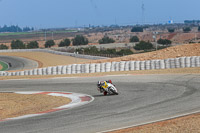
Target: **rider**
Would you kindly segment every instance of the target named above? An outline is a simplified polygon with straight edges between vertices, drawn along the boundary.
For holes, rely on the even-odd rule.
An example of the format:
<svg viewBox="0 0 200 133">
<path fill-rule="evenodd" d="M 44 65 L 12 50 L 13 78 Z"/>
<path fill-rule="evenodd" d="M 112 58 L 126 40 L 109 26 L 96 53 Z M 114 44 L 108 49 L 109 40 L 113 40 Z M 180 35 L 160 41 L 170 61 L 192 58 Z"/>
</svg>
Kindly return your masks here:
<svg viewBox="0 0 200 133">
<path fill-rule="evenodd" d="M 106 84 L 110 82 L 108 81 L 104 81 L 102 82 L 98 81 L 98 85 L 97 83 L 98 88 L 102 94 L 103 91 L 104 93 L 105 96 L 107 93 L 107 92 L 103 90 L 107 90 L 108 88 L 108 84 Z M 106 93 L 106 94 L 105 95 L 105 93 Z"/>
</svg>

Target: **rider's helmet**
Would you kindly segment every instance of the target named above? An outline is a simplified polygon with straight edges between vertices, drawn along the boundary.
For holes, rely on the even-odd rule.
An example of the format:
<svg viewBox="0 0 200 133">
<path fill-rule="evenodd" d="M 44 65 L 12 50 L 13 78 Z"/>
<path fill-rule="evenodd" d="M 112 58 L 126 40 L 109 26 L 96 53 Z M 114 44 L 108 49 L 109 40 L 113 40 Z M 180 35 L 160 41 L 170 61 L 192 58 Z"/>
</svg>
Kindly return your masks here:
<svg viewBox="0 0 200 133">
<path fill-rule="evenodd" d="M 101 83 L 102 82 L 98 81 L 97 86 L 100 87 Z"/>
</svg>

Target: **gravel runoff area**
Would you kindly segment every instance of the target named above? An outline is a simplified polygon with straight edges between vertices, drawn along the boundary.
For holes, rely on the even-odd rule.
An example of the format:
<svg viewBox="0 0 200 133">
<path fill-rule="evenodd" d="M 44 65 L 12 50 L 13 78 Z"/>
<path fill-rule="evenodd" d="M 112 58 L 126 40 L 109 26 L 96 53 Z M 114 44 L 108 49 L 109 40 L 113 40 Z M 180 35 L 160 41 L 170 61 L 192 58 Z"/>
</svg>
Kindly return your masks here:
<svg viewBox="0 0 200 133">
<path fill-rule="evenodd" d="M 130 128 L 123 129 L 115 131 L 109 132 L 110 133 L 199 133 L 200 131 L 200 114 L 198 113 L 196 114 L 190 115 L 173 119 L 168 120 L 154 123 L 144 125 Z"/>
<path fill-rule="evenodd" d="M 49 110 L 53 108 L 57 107 L 70 103 L 71 101 L 69 98 L 53 96 L 51 96 L 43 94 L 36 94 L 38 95 L 31 94 L 27 95 L 23 94 L 9 93 L 1 93 L 0 91 L 0 120 L 6 119 L 7 118 L 11 118 L 25 115 L 29 114 L 33 114 Z"/>
</svg>

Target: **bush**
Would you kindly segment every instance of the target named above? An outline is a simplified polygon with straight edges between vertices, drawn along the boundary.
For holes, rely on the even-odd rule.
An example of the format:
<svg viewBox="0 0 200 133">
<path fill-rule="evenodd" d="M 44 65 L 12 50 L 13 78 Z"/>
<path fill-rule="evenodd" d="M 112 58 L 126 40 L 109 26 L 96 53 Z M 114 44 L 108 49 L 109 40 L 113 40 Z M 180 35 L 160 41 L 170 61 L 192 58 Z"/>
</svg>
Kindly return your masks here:
<svg viewBox="0 0 200 133">
<path fill-rule="evenodd" d="M 39 45 L 37 41 L 32 41 L 27 44 L 27 48 L 30 49 L 39 48 Z"/>
<path fill-rule="evenodd" d="M 14 49 L 25 49 L 26 47 L 24 43 L 20 40 L 13 40 L 11 43 L 11 48 Z"/>
<path fill-rule="evenodd" d="M 139 42 L 139 38 L 137 36 L 133 36 L 130 38 L 130 42 Z"/>
<path fill-rule="evenodd" d="M 131 30 L 131 32 L 143 32 L 143 27 L 133 27 Z"/>
<path fill-rule="evenodd" d="M 81 35 L 77 35 L 72 41 L 73 41 L 73 45 L 75 46 L 80 45 L 87 45 L 88 43 L 88 39 L 85 37 Z"/>
<path fill-rule="evenodd" d="M 169 27 L 168 32 L 173 33 L 175 30 L 176 29 L 170 28 Z"/>
<path fill-rule="evenodd" d="M 58 46 L 60 47 L 69 46 L 71 43 L 70 39 L 66 39 L 68 38 L 64 39 L 64 40 L 60 42 Z"/>
<path fill-rule="evenodd" d="M 186 33 L 191 31 L 191 28 L 190 27 L 187 27 L 183 28 L 183 31 L 186 32 Z"/>
<path fill-rule="evenodd" d="M 157 42 L 158 44 L 167 45 L 171 44 L 172 43 L 171 40 L 165 39 L 159 39 Z"/>
<path fill-rule="evenodd" d="M 152 43 L 143 41 L 141 41 L 137 44 L 136 45 L 134 48 L 134 49 L 139 50 L 146 50 L 153 49 L 153 47 Z"/>
<path fill-rule="evenodd" d="M 114 39 L 107 37 L 109 36 L 104 36 L 100 41 L 99 39 L 99 44 L 103 44 L 114 43 L 116 41 Z"/>
<path fill-rule="evenodd" d="M 8 46 L 7 46 L 3 44 L 1 44 L 0 47 L 0 49 L 8 49 Z"/>
<path fill-rule="evenodd" d="M 129 55 L 134 53 L 129 49 L 121 49 L 118 53 L 117 51 L 117 55 Z"/>
<path fill-rule="evenodd" d="M 49 40 L 45 42 L 45 48 L 49 48 L 55 45 L 55 44 L 54 40 Z"/>
</svg>

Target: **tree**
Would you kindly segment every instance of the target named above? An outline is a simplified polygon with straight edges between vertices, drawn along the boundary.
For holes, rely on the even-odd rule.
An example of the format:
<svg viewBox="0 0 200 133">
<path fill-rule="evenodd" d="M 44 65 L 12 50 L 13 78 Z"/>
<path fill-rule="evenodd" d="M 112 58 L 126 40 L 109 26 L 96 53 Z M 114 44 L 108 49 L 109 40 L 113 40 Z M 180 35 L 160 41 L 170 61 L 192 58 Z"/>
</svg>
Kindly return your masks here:
<svg viewBox="0 0 200 133">
<path fill-rule="evenodd" d="M 199 25 L 198 30 L 200 33 L 200 27 Z"/>
<path fill-rule="evenodd" d="M 30 49 L 39 48 L 39 45 L 37 41 L 32 41 L 27 44 L 27 48 Z"/>
<path fill-rule="evenodd" d="M 59 47 L 69 46 L 71 43 L 70 39 L 66 39 L 68 38 L 65 39 L 59 43 Z"/>
<path fill-rule="evenodd" d="M 130 42 L 139 42 L 139 38 L 137 36 L 133 36 L 130 38 Z"/>
<path fill-rule="evenodd" d="M 49 48 L 55 45 L 55 44 L 54 40 L 49 40 L 45 42 L 45 48 Z"/>
<path fill-rule="evenodd" d="M 26 47 L 24 43 L 20 40 L 13 40 L 11 43 L 11 48 L 14 49 L 25 49 Z"/>
<path fill-rule="evenodd" d="M 175 30 L 176 29 L 170 28 L 169 27 L 168 32 L 173 33 Z"/>
<path fill-rule="evenodd" d="M 88 39 L 85 37 L 81 35 L 77 35 L 72 41 L 73 41 L 73 45 L 75 46 L 80 45 L 87 45 L 88 43 Z"/>
<path fill-rule="evenodd" d="M 171 44 L 172 43 L 171 40 L 165 39 L 159 39 L 157 42 L 158 44 L 167 45 Z"/>
<path fill-rule="evenodd" d="M 99 40 L 99 44 L 103 44 L 114 43 L 116 41 L 114 39 L 107 37 L 109 36 L 104 36 L 103 38 Z"/>
<path fill-rule="evenodd" d="M 146 50 L 153 49 L 153 45 L 149 42 L 141 41 L 137 44 L 136 45 L 134 48 L 134 49 L 139 50 Z"/>
<path fill-rule="evenodd" d="M 133 27 L 131 30 L 131 32 L 143 32 L 143 27 Z"/>
<path fill-rule="evenodd" d="M 8 46 L 7 46 L 3 44 L 1 44 L 0 47 L 0 49 L 8 49 Z"/>
<path fill-rule="evenodd" d="M 187 27 L 183 28 L 183 31 L 186 32 L 186 33 L 191 31 L 191 28 L 190 27 Z"/>
</svg>

